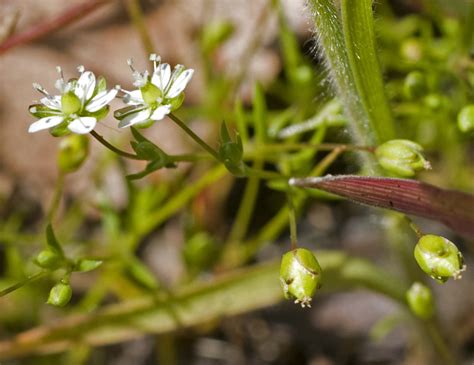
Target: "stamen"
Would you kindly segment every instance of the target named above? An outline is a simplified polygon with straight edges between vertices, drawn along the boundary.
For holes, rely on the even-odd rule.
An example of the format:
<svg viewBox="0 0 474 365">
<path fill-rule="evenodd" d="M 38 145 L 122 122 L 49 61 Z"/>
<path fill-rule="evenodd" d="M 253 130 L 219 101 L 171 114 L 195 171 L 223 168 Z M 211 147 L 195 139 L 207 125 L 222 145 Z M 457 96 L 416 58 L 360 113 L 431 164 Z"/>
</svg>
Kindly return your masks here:
<svg viewBox="0 0 474 365">
<path fill-rule="evenodd" d="M 132 60 L 131 58 L 127 60 L 127 63 L 130 68 L 133 72 L 137 72 L 133 65 L 133 58 Z"/>
<path fill-rule="evenodd" d="M 152 61 L 153 63 L 154 71 L 155 73 L 158 66 L 161 62 L 161 57 L 154 53 L 152 53 L 149 58 L 151 62 Z"/>
<path fill-rule="evenodd" d="M 59 74 L 61 79 L 64 80 L 64 77 L 62 69 L 60 66 L 56 66 L 56 69 Z"/>
<path fill-rule="evenodd" d="M 85 70 L 84 66 L 83 65 L 79 65 L 77 68 L 78 72 L 82 74 Z"/>
<path fill-rule="evenodd" d="M 41 85 L 37 83 L 34 83 L 32 84 L 34 89 L 46 96 L 46 97 L 51 98 L 51 97 L 48 93 Z"/>
</svg>

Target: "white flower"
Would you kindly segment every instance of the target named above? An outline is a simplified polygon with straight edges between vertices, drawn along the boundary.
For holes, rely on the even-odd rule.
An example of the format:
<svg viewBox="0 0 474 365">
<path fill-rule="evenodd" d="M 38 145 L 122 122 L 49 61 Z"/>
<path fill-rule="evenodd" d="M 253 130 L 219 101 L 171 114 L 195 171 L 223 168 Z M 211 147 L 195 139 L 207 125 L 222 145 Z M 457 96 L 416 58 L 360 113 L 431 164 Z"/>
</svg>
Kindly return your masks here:
<svg viewBox="0 0 474 365">
<path fill-rule="evenodd" d="M 151 125 L 154 121 L 158 121 L 162 119 L 173 110 L 177 109 L 182 103 L 184 99 L 183 91 L 192 77 L 194 70 L 190 69 L 186 69 L 181 65 L 177 65 L 172 72 L 170 65 L 166 63 L 161 63 L 160 57 L 155 54 L 150 54 L 150 61 L 153 61 L 154 69 L 151 77 L 148 72 L 139 73 L 133 66 L 132 60 L 128 60 L 128 64 L 132 70 L 134 79 L 133 85 L 139 89 L 132 91 L 121 90 L 125 93 L 123 100 L 128 106 L 115 112 L 115 117 L 120 120 L 119 127 L 122 128 L 134 125 L 145 127 Z"/>
<path fill-rule="evenodd" d="M 79 79 L 72 79 L 66 82 L 61 69 L 58 65 L 57 70 L 61 77 L 54 83 L 61 95 L 51 95 L 42 87 L 38 84 L 34 82 L 33 87 L 45 96 L 40 101 L 39 103 L 29 106 L 29 113 L 40 119 L 31 124 L 28 130 L 31 133 L 46 129 L 51 129 L 51 133 L 56 136 L 63 135 L 71 132 L 79 134 L 86 134 L 93 130 L 98 120 L 104 118 L 108 110 L 108 105 L 112 99 L 114 99 L 118 91 L 118 87 L 107 91 L 105 79 L 101 78 L 97 80 L 94 74 L 90 71 L 85 71 L 83 66 L 77 67 L 80 74 Z"/>
</svg>

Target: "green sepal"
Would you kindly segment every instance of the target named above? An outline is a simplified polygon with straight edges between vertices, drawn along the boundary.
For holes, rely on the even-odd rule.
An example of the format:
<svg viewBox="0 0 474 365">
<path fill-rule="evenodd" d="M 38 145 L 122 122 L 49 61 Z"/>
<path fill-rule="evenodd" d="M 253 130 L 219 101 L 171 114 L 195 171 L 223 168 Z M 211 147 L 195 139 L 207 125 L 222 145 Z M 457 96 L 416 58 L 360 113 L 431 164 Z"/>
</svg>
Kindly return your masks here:
<svg viewBox="0 0 474 365">
<path fill-rule="evenodd" d="M 50 291 L 47 303 L 51 305 L 59 307 L 63 307 L 68 304 L 72 296 L 72 289 L 69 283 L 65 280 L 61 280 L 60 282 L 53 287 Z"/>
<path fill-rule="evenodd" d="M 39 103 L 40 104 L 34 104 L 30 105 L 28 109 L 30 114 L 39 119 L 46 117 L 55 116 L 61 116 L 62 112 L 58 110 L 58 111 L 53 110 L 50 108 L 44 105 Z"/>
<path fill-rule="evenodd" d="M 131 105 L 114 111 L 114 118 L 121 120 L 130 115 L 131 114 L 139 112 L 145 109 L 146 107 L 142 105 Z"/>
<path fill-rule="evenodd" d="M 184 91 L 174 98 L 170 99 L 169 98 L 169 103 L 171 106 L 171 111 L 174 111 L 178 109 L 183 104 L 185 97 Z"/>
<path fill-rule="evenodd" d="M 102 92 L 107 90 L 107 85 L 106 80 L 103 76 L 99 76 L 97 79 L 96 83 L 95 94 L 94 96 Z"/>
<path fill-rule="evenodd" d="M 68 123 L 67 121 L 63 121 L 62 123 L 50 129 L 49 130 L 50 134 L 55 137 L 60 137 L 65 136 L 71 134 L 71 132 L 68 128 Z"/>
<path fill-rule="evenodd" d="M 46 228 L 46 243 L 49 249 L 61 257 L 64 257 L 64 252 L 59 242 L 56 237 L 53 229 L 51 224 L 48 224 Z"/>
<path fill-rule="evenodd" d="M 73 271 L 80 272 L 86 272 L 94 270 L 100 266 L 102 265 L 103 261 L 101 260 L 83 258 L 76 261 Z"/>
<path fill-rule="evenodd" d="M 107 105 L 97 111 L 93 112 L 86 112 L 85 111 L 84 116 L 88 116 L 93 117 L 97 119 L 97 121 L 104 119 L 108 114 L 110 109 L 109 105 Z"/>
</svg>

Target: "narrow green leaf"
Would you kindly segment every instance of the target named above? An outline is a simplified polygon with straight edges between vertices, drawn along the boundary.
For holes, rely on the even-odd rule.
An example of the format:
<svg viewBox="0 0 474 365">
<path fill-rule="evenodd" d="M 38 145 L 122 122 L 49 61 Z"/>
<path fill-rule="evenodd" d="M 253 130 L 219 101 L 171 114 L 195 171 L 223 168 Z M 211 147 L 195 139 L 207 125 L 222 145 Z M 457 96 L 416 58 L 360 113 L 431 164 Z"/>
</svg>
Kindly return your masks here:
<svg viewBox="0 0 474 365">
<path fill-rule="evenodd" d="M 373 0 L 342 0 L 341 5 L 342 23 L 345 42 L 350 67 L 358 94 L 368 116 L 372 126 L 376 130 L 376 134 L 380 142 L 394 138 L 395 134 L 390 109 L 385 94 L 380 66 L 377 58 L 372 9 Z"/>
<path fill-rule="evenodd" d="M 59 242 L 56 237 L 53 229 L 51 224 L 48 224 L 46 228 L 46 239 L 47 245 L 51 251 L 55 252 L 56 253 L 62 257 L 64 256 L 64 253 L 62 248 Z"/>
<path fill-rule="evenodd" d="M 256 83 L 254 88 L 253 103 L 253 119 L 255 130 L 256 142 L 264 144 L 267 140 L 267 128 L 266 119 L 267 109 L 266 105 L 265 98 L 262 86 L 258 83 Z"/>
</svg>

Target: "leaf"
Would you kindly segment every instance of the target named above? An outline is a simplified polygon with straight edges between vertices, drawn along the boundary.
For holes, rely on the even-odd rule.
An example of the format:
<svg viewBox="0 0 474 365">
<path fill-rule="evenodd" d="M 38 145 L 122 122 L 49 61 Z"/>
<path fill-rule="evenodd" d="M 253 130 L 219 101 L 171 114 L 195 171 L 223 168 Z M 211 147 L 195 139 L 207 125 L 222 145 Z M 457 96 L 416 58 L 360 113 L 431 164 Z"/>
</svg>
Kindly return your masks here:
<svg viewBox="0 0 474 365">
<path fill-rule="evenodd" d="M 56 253 L 62 257 L 64 256 L 64 253 L 62 248 L 56 237 L 53 229 L 51 224 L 47 224 L 49 225 L 46 228 L 46 239 L 47 245 L 52 252 Z"/>
<path fill-rule="evenodd" d="M 128 175 L 125 177 L 129 180 L 135 180 L 140 179 L 162 168 L 172 168 L 177 167 L 175 163 L 168 160 L 159 159 L 157 160 L 151 161 L 149 162 L 144 170 L 138 173 Z"/>
<path fill-rule="evenodd" d="M 459 233 L 474 238 L 474 195 L 458 191 L 442 189 L 432 185 L 414 180 L 408 179 L 347 175 L 329 176 L 319 178 L 295 178 L 290 180 L 290 184 L 301 187 L 317 188 L 347 198 L 356 202 L 397 211 L 439 221 Z"/>
<path fill-rule="evenodd" d="M 76 264 L 74 270 L 75 271 L 82 272 L 86 272 L 91 271 L 97 268 L 102 265 L 103 261 L 101 260 L 92 259 L 88 259 L 84 258 L 85 259 L 79 259 Z"/>
</svg>

